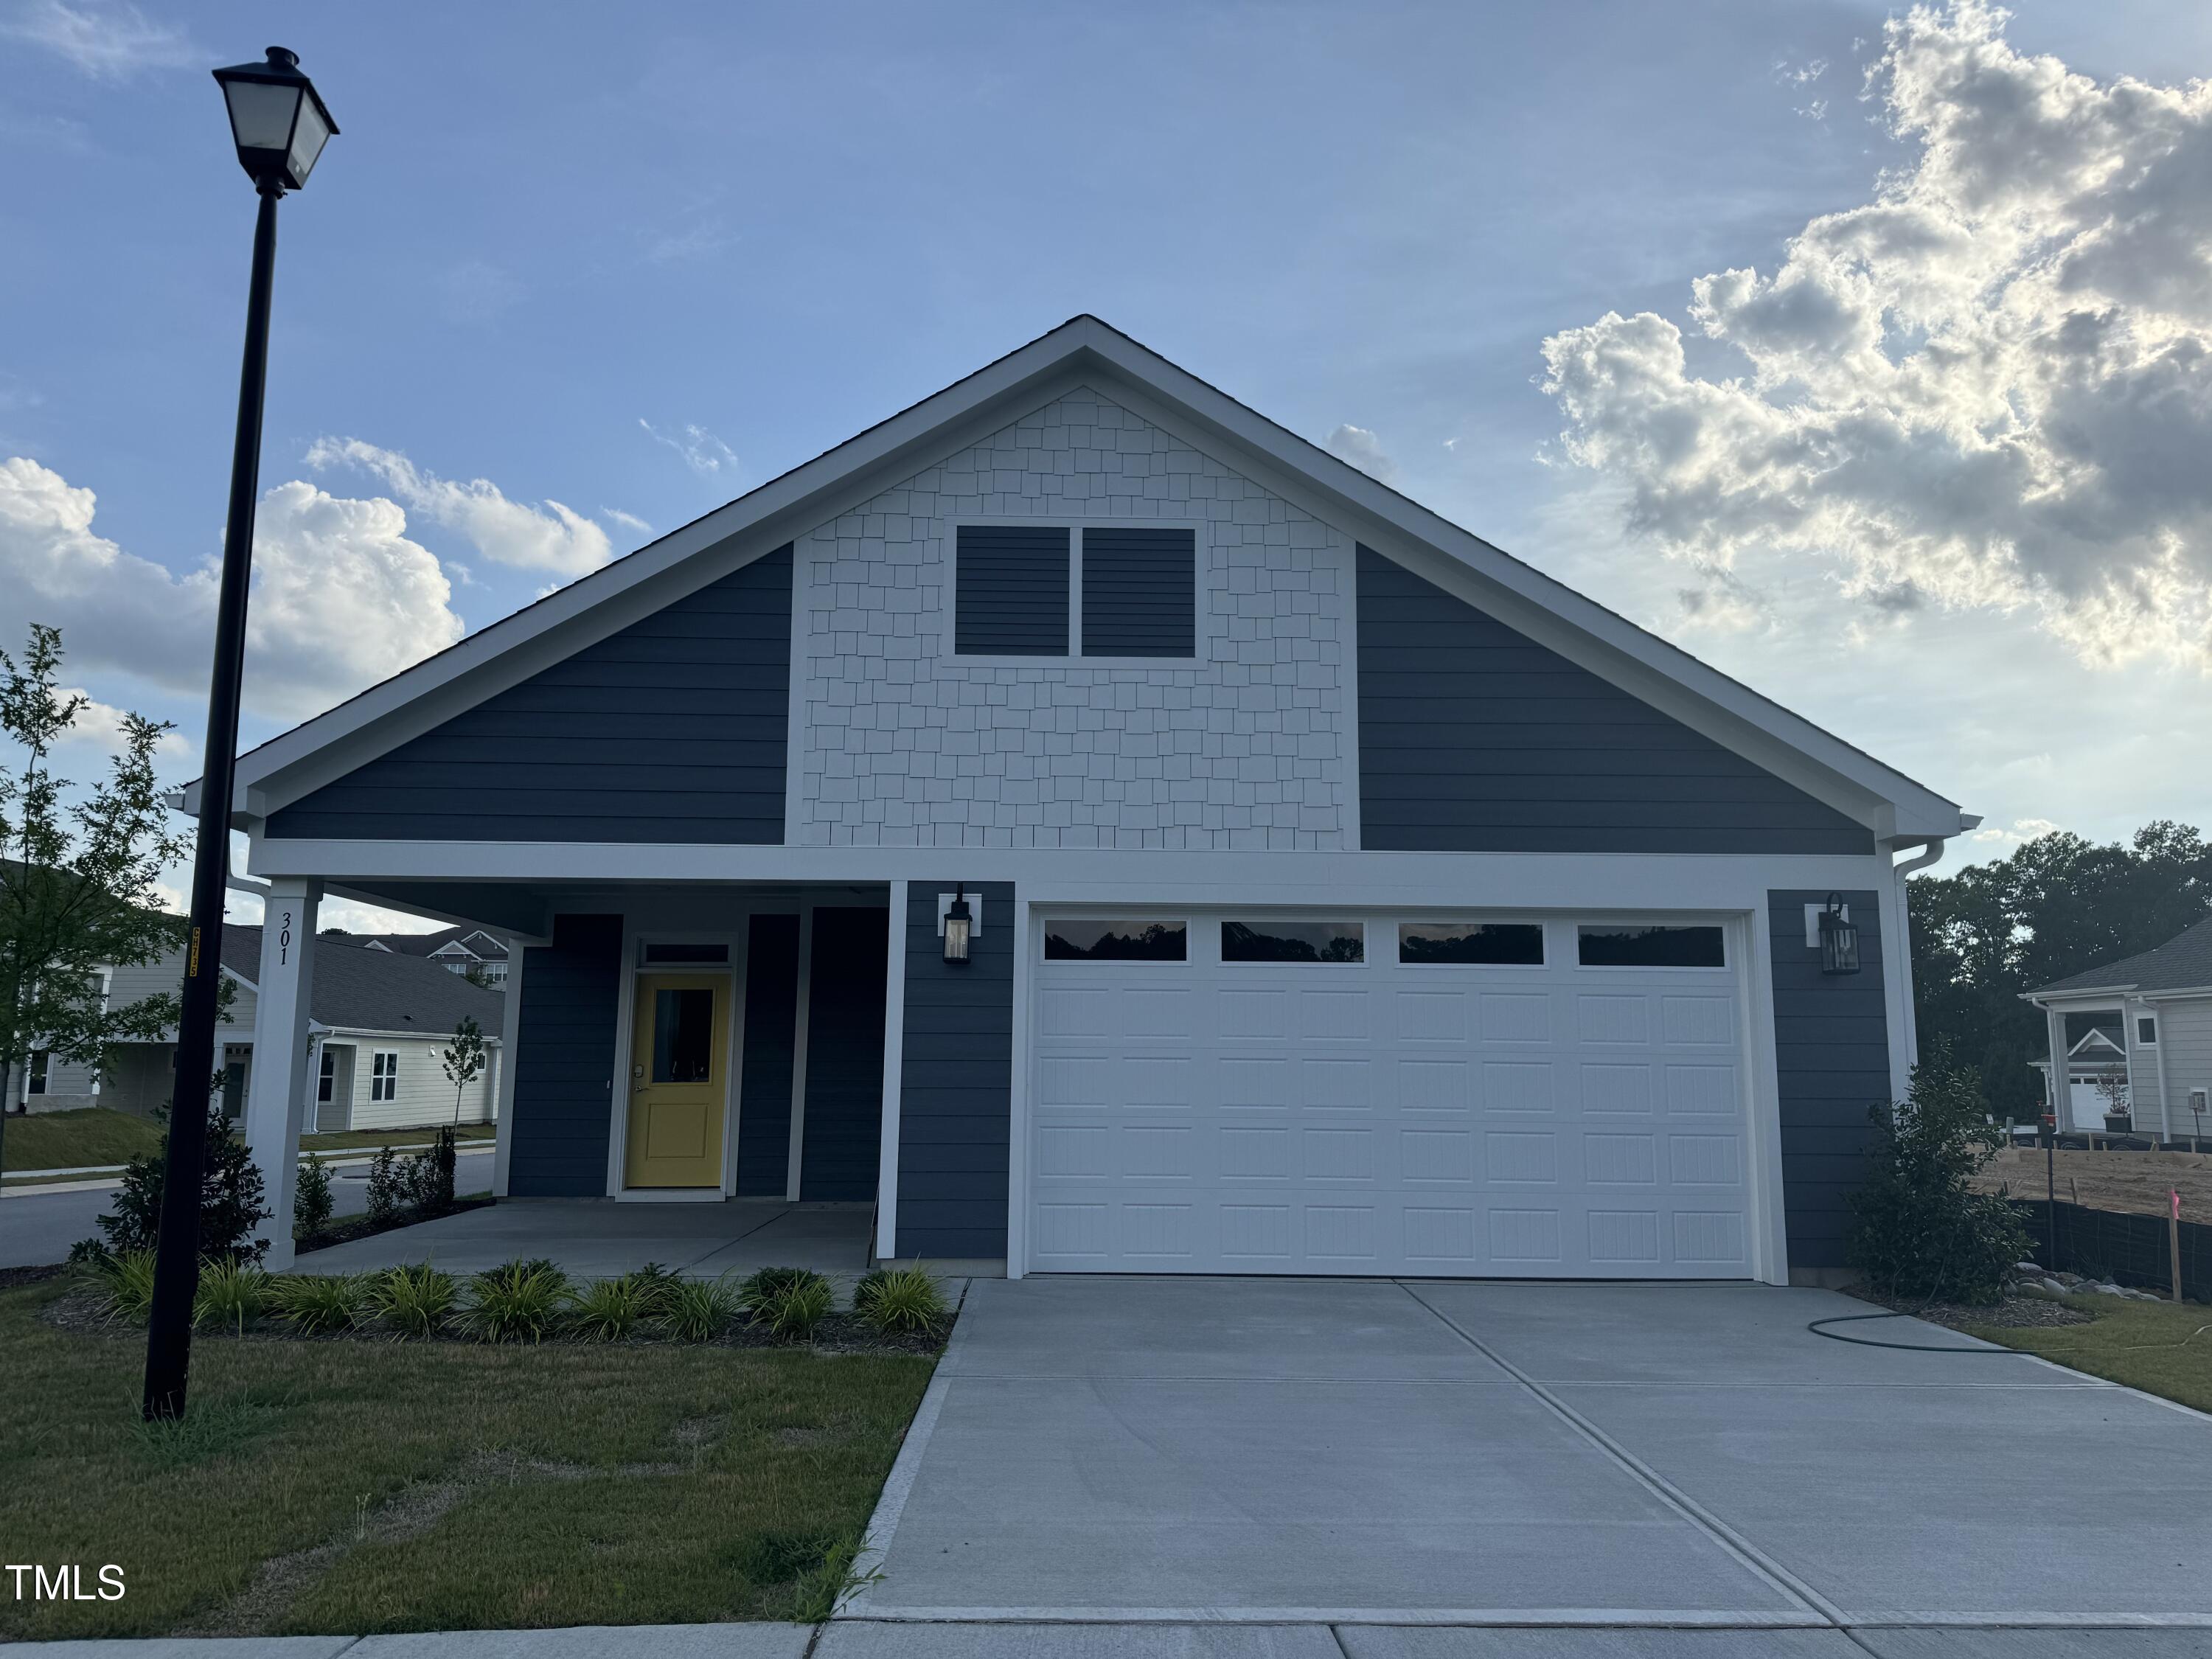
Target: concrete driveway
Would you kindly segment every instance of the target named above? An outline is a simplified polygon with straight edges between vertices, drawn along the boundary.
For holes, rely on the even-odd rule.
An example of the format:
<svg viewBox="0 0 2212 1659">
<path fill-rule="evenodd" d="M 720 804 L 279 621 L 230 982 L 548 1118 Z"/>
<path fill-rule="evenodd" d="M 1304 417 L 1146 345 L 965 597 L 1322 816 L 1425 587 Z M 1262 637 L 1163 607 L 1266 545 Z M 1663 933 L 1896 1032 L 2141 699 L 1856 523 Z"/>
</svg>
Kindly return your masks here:
<svg viewBox="0 0 2212 1659">
<path fill-rule="evenodd" d="M 1869 1310 L 1833 1292 L 1759 1287 L 1068 1278 L 976 1282 L 872 1529 L 881 1577 L 847 1608 L 849 1620 L 1115 1620 L 1334 1626 L 1352 1651 L 1434 1652 L 1407 1626 L 1535 1625 L 1826 1630 L 1965 1626 L 2148 1625 L 2212 1651 L 2212 1588 L 2200 1537 L 2212 1476 L 2212 1419 L 1914 1322 L 1882 1322 L 1873 1335 L 1974 1351 L 1930 1354 L 1846 1345 L 1808 1333 L 1807 1321 Z M 1796 1651 L 1779 1633 L 1745 1651 Z"/>
</svg>

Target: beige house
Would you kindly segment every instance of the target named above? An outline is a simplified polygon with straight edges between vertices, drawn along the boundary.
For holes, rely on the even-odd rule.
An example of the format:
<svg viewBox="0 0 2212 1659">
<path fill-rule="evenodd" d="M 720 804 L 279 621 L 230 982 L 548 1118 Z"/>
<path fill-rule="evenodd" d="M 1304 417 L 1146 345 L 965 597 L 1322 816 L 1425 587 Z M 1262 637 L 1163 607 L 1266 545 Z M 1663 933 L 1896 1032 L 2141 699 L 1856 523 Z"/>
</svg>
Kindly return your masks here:
<svg viewBox="0 0 2212 1659">
<path fill-rule="evenodd" d="M 314 1085 L 309 1127 L 321 1131 L 489 1122 L 495 1118 L 504 1001 L 500 992 L 478 987 L 440 963 L 332 935 L 320 940 L 311 999 L 308 1060 Z M 16 1073 L 10 1105 L 36 1112 L 95 1106 L 150 1115 L 170 1098 L 174 1048 L 173 1036 L 161 1042 L 119 1045 L 102 1073 L 39 1055 Z M 227 1116 L 241 1116 L 252 1066 L 262 928 L 230 923 L 225 927 L 222 963 L 234 997 L 217 1035 L 222 1057 L 222 1097 Z M 180 951 L 155 964 L 104 970 L 109 1006 L 123 1006 L 177 987 L 183 974 Z M 441 1057 L 462 1018 L 473 1016 L 486 1038 L 487 1064 L 477 1078 L 459 1091 L 445 1075 Z"/>
<path fill-rule="evenodd" d="M 2208 918 L 2154 949 L 2067 976 L 2024 994 L 2045 1016 L 2050 1054 L 2066 1054 L 2069 1074 L 2064 1090 L 2055 1088 L 2049 1058 L 2031 1062 L 2044 1078 L 2046 1103 L 2055 1102 L 2062 1128 L 2101 1132 L 2108 1126 L 2105 1110 L 2116 1097 L 2126 1108 L 2131 1133 L 2180 1143 L 2212 1131 L 2212 920 Z"/>
</svg>

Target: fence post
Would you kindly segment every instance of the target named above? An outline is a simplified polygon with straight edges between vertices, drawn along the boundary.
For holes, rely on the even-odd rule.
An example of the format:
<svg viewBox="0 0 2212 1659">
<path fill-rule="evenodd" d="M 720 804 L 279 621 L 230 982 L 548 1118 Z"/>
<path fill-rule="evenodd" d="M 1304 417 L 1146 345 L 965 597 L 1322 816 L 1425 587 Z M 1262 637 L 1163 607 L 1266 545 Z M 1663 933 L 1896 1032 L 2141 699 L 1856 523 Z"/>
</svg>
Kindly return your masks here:
<svg viewBox="0 0 2212 1659">
<path fill-rule="evenodd" d="M 2183 1284 L 2180 1235 L 2180 1202 L 2178 1189 L 2170 1189 L 2169 1228 L 2170 1262 L 2172 1300 L 2179 1304 L 2183 1299 Z"/>
</svg>

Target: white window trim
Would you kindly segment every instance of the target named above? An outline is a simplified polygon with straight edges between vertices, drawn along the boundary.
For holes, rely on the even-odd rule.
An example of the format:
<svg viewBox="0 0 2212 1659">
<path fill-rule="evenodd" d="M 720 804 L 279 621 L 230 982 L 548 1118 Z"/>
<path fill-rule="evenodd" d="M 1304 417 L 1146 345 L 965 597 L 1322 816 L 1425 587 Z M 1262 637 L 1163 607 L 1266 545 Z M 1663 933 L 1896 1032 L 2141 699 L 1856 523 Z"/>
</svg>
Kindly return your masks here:
<svg viewBox="0 0 2212 1659">
<path fill-rule="evenodd" d="M 2134 1023 L 2131 1033 L 2133 1045 L 2145 1048 L 2159 1047 L 2158 1022 L 2155 1015 L 2136 1013 L 2132 1016 Z M 2149 1026 L 2150 1034 L 2147 1036 L 2142 1034 L 2144 1026 Z"/>
<path fill-rule="evenodd" d="M 1249 910 L 1241 912 L 1224 911 L 1212 921 L 1216 961 L 1224 966 L 1242 969 L 1305 969 L 1311 968 L 1353 969 L 1367 967 L 1374 961 L 1367 949 L 1375 925 L 1369 916 L 1320 914 L 1285 915 Z M 1356 962 L 1305 961 L 1295 958 L 1231 959 L 1225 955 L 1225 927 L 1232 922 L 1245 922 L 1249 925 L 1309 925 L 1358 927 L 1361 954 Z M 1395 939 L 1395 922 L 1389 924 Z"/>
<path fill-rule="evenodd" d="M 610 1114 L 606 1197 L 626 1202 L 721 1201 L 735 1195 L 744 1033 L 744 1018 L 750 914 L 740 915 L 733 930 L 690 932 L 638 928 L 633 921 L 625 920 L 623 948 L 623 961 L 612 1070 L 609 1079 Z M 626 1184 L 635 1010 L 638 982 L 642 977 L 717 976 L 728 981 L 726 1030 L 728 1045 L 724 1096 L 721 1170 L 716 1186 L 678 1188 L 629 1188 Z M 726 944 L 730 954 L 723 963 L 646 964 L 645 947 L 648 943 Z"/>
<path fill-rule="evenodd" d="M 1196 942 L 1200 930 L 1194 917 L 1156 909 L 1124 915 L 1115 913 L 1109 906 L 1091 909 L 1056 908 L 1048 914 L 1039 912 L 1036 962 L 1055 969 L 1079 969 L 1099 966 L 1146 969 L 1180 969 L 1197 960 Z M 1099 921 L 1158 922 L 1181 925 L 1184 930 L 1185 957 L 1176 959 L 1142 958 L 1049 957 L 1046 953 L 1045 935 L 1054 924 L 1071 921 Z"/>
<path fill-rule="evenodd" d="M 388 1103 L 396 1099 L 399 1050 L 372 1049 L 371 1103 Z"/>
<path fill-rule="evenodd" d="M 51 1050 L 39 1049 L 32 1052 L 27 1058 L 25 1074 L 25 1097 L 46 1095 L 51 1091 L 52 1061 Z"/>
<path fill-rule="evenodd" d="M 1389 925 L 1392 965 L 1417 969 L 1446 968 L 1456 970 L 1510 974 L 1552 966 L 1550 931 L 1542 921 L 1522 917 L 1405 917 L 1395 918 Z M 1401 929 L 1408 926 L 1474 927 L 1533 927 L 1538 933 L 1539 957 L 1534 963 L 1469 963 L 1413 961 L 1406 958 Z"/>
<path fill-rule="evenodd" d="M 1072 515 L 1042 514 L 963 514 L 940 521 L 945 583 L 941 605 L 943 665 L 989 668 L 1079 669 L 1132 672 L 1200 669 L 1211 662 L 1216 630 L 1204 601 L 1210 564 L 1209 522 L 1200 518 L 1122 515 Z M 1064 528 L 1070 532 L 1067 647 L 1066 653 L 1048 655 L 962 653 L 957 650 L 957 562 L 958 529 L 966 526 Z M 1193 592 L 1194 651 L 1189 657 L 1085 655 L 1081 653 L 1083 532 L 1086 529 L 1189 529 L 1194 536 Z"/>
</svg>

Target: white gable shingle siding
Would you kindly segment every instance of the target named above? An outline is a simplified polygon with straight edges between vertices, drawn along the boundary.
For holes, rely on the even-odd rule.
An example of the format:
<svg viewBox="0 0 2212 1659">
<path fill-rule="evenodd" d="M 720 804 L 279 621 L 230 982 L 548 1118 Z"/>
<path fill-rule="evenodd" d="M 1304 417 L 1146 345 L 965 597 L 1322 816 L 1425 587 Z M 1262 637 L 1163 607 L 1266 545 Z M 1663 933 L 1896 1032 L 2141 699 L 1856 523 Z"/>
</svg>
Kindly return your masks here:
<svg viewBox="0 0 2212 1659">
<path fill-rule="evenodd" d="M 794 680 L 804 707 L 795 845 L 1330 850 L 1345 848 L 1354 763 L 1347 672 L 1354 547 L 1348 538 L 1087 388 L 1078 389 L 799 540 L 794 579 L 806 627 Z M 1201 520 L 1199 660 L 1143 668 L 983 665 L 951 657 L 947 642 L 952 526 L 965 517 Z"/>
</svg>

